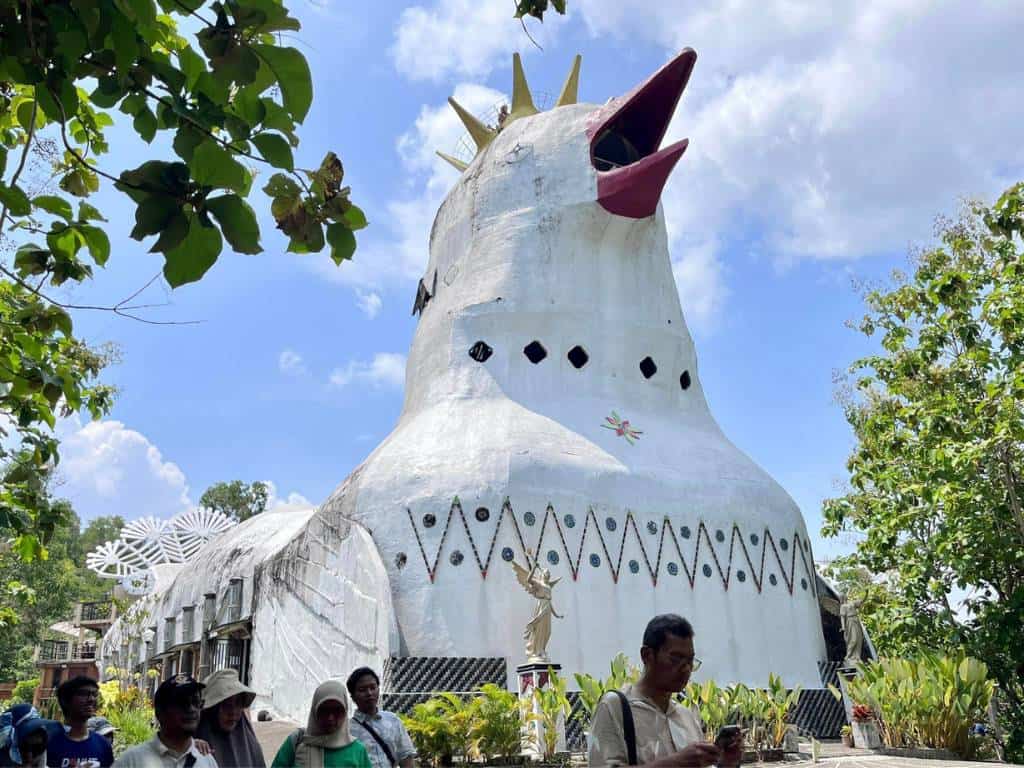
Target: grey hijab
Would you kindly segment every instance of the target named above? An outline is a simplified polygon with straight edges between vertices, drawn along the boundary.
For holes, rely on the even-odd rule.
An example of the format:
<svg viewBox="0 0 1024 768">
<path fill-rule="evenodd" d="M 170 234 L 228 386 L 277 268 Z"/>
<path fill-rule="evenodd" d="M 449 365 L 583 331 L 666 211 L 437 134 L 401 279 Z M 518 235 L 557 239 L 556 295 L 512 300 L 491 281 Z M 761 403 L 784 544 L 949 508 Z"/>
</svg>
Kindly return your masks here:
<svg viewBox="0 0 1024 768">
<path fill-rule="evenodd" d="M 337 680 L 330 680 L 320 685 L 315 691 L 305 731 L 297 741 L 295 749 L 295 763 L 302 768 L 324 768 L 324 750 L 344 748 L 355 740 L 350 731 L 349 715 L 350 707 L 345 684 Z M 339 702 L 344 707 L 344 715 L 338 728 L 330 733 L 321 733 L 318 727 L 316 715 L 321 705 L 329 701 Z"/>
</svg>

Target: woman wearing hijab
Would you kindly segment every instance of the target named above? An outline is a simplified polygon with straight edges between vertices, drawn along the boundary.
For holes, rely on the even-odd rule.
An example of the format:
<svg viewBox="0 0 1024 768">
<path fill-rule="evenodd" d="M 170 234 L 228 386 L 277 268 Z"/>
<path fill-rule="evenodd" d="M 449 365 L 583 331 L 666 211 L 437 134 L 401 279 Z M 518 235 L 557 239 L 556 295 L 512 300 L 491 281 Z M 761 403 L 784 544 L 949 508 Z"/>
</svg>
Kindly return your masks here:
<svg viewBox="0 0 1024 768">
<path fill-rule="evenodd" d="M 56 722 L 41 718 L 35 708 L 28 704 L 19 704 L 0 715 L 0 764 L 3 768 L 16 767 L 46 768 L 46 750 L 49 739 L 49 729 L 61 727 Z"/>
<path fill-rule="evenodd" d="M 208 742 L 219 768 L 265 768 L 265 758 L 245 710 L 250 707 L 256 695 L 254 691 L 240 682 L 237 671 L 230 669 L 222 669 L 213 673 L 203 681 L 205 686 L 200 722 L 195 738 Z"/>
<path fill-rule="evenodd" d="M 350 734 L 348 696 L 344 682 L 333 680 L 321 684 L 314 694 L 306 728 L 295 731 L 283 743 L 272 763 L 272 768 L 372 768 L 365 746 Z"/>
</svg>

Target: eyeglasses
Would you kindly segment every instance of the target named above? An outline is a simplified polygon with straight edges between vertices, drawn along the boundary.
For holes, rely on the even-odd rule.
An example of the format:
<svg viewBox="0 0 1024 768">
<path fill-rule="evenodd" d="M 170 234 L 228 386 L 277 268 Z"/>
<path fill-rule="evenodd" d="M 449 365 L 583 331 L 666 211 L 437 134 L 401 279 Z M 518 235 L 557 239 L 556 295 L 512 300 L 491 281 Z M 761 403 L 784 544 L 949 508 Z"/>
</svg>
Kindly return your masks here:
<svg viewBox="0 0 1024 768">
<path fill-rule="evenodd" d="M 80 690 L 75 692 L 74 696 L 78 698 L 95 700 L 99 700 L 99 695 L 98 691 L 88 690 Z"/>
<path fill-rule="evenodd" d="M 694 656 L 686 657 L 675 654 L 668 654 L 668 658 L 674 667 L 689 667 L 691 671 L 696 671 L 701 667 L 702 661 L 698 658 Z"/>
</svg>

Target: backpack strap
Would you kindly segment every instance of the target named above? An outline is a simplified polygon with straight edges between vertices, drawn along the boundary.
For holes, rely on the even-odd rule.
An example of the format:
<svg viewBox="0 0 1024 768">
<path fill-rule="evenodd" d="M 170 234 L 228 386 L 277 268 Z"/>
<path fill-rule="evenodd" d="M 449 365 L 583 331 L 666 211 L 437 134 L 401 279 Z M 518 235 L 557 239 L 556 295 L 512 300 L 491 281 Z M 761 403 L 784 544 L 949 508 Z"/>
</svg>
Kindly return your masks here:
<svg viewBox="0 0 1024 768">
<path fill-rule="evenodd" d="M 636 733 L 634 720 L 630 703 L 624 693 L 618 690 L 614 690 L 610 692 L 617 695 L 621 703 L 623 722 L 623 734 L 627 750 L 628 765 L 633 766 L 638 766 Z"/>
</svg>

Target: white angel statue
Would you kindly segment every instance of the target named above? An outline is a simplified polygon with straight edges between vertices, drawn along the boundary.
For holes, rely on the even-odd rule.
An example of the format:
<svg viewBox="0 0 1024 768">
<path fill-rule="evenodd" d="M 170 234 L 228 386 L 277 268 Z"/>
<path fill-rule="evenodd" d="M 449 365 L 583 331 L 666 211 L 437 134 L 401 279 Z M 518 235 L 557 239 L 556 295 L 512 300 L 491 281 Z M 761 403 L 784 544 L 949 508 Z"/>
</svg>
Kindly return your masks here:
<svg viewBox="0 0 1024 768">
<path fill-rule="evenodd" d="M 523 634 L 528 663 L 543 662 L 549 661 L 546 650 L 551 633 L 551 617 L 565 618 L 555 612 L 552 602 L 552 589 L 561 579 L 552 579 L 550 572 L 546 569 L 539 568 L 535 559 L 529 571 L 513 561 L 511 564 L 515 571 L 519 582 L 529 594 L 537 599 L 534 615 L 526 627 Z"/>
</svg>

